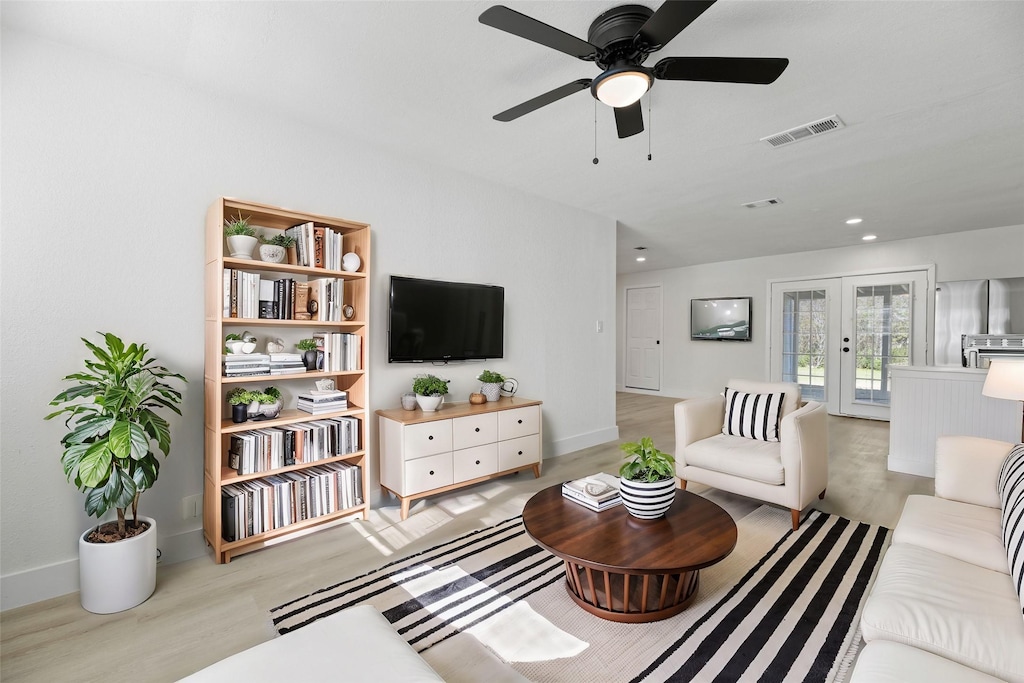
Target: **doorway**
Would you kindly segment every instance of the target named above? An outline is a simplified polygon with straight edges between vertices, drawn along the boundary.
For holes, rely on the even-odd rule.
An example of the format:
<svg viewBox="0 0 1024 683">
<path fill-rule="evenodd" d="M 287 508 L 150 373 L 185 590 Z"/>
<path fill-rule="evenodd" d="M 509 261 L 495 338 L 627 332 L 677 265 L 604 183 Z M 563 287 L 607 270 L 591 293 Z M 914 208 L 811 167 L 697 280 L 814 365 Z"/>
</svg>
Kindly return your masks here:
<svg viewBox="0 0 1024 683">
<path fill-rule="evenodd" d="M 891 395 L 891 368 L 926 363 L 928 270 L 908 271 L 771 283 L 770 352 L 771 377 L 774 381 L 798 382 L 804 399 L 825 403 L 832 414 L 888 420 Z"/>
<path fill-rule="evenodd" d="M 626 333 L 625 387 L 650 390 L 660 390 L 661 363 L 660 342 L 662 331 L 662 294 L 660 286 L 626 288 Z"/>
</svg>

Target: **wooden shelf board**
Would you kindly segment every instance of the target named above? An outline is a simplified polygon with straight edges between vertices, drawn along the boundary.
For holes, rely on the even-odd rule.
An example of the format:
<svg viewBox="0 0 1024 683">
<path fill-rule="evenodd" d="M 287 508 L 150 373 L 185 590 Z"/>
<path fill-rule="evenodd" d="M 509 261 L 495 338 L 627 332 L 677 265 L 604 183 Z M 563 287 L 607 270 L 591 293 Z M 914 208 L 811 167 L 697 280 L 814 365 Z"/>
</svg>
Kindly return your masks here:
<svg viewBox="0 0 1024 683">
<path fill-rule="evenodd" d="M 290 525 L 259 534 L 240 540 L 231 542 L 221 541 L 220 548 L 221 552 L 230 552 L 248 546 L 261 543 L 271 539 L 277 538 L 321 524 L 356 514 L 362 514 L 368 507 L 367 502 L 360 505 L 324 515 L 294 523 Z"/>
<path fill-rule="evenodd" d="M 299 320 L 267 319 L 229 318 L 220 318 L 223 325 L 252 326 L 294 326 L 307 328 L 320 326 L 341 327 L 362 327 L 366 325 L 365 321 L 358 320 L 338 321 L 307 321 Z"/>
<path fill-rule="evenodd" d="M 249 420 L 243 423 L 235 423 L 229 419 L 221 421 L 221 433 L 232 433 L 254 429 L 262 429 L 298 423 L 329 419 L 338 417 L 362 415 L 365 411 L 362 407 L 355 406 L 345 410 L 316 415 L 295 409 L 282 410 L 278 418 L 257 421 Z"/>
<path fill-rule="evenodd" d="M 219 380 L 223 384 L 264 383 L 268 381 L 278 381 L 300 379 L 310 379 L 329 378 L 341 376 L 357 376 L 365 373 L 361 370 L 354 371 L 339 371 L 327 372 L 321 371 L 297 373 L 284 375 L 260 375 L 232 378 L 220 376 Z M 215 378 L 208 378 L 212 380 Z"/>
<path fill-rule="evenodd" d="M 224 257 L 223 262 L 225 268 L 233 268 L 238 270 L 255 271 L 263 271 L 277 273 L 286 273 L 311 276 L 314 280 L 323 277 L 339 278 L 349 280 L 366 279 L 367 273 L 359 271 L 346 271 L 295 265 L 284 263 L 273 263 L 262 261 Z"/>
<path fill-rule="evenodd" d="M 360 458 L 366 454 L 365 449 L 355 452 L 323 459 L 311 462 L 306 462 L 280 468 L 249 474 L 239 475 L 235 470 L 225 467 L 221 469 L 221 486 L 239 482 L 263 478 L 286 472 L 306 469 L 314 466 Z"/>
</svg>

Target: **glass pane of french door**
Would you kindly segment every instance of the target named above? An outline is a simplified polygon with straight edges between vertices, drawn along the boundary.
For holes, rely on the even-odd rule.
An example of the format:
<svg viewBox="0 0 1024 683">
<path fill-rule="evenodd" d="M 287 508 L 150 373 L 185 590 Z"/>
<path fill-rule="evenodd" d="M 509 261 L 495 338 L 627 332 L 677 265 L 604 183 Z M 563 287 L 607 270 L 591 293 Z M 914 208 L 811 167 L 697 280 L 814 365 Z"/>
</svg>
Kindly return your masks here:
<svg viewBox="0 0 1024 683">
<path fill-rule="evenodd" d="M 854 344 L 856 373 L 855 388 L 855 401 L 887 407 L 890 403 L 890 367 L 909 365 L 912 300 L 910 283 L 897 283 L 856 287 L 855 302 L 855 313 L 856 327 Z"/>
<path fill-rule="evenodd" d="M 821 402 L 825 400 L 827 343 L 827 313 L 825 288 L 812 290 L 788 291 L 782 293 L 782 381 L 800 384 L 803 399 Z"/>
</svg>

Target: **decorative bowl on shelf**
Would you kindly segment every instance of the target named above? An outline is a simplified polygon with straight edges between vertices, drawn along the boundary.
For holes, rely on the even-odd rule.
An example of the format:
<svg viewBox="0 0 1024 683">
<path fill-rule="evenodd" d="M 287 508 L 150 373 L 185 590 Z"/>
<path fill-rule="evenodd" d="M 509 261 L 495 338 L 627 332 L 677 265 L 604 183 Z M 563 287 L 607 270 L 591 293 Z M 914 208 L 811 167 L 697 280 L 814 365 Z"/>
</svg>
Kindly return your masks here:
<svg viewBox="0 0 1024 683">
<path fill-rule="evenodd" d="M 358 270 L 361 264 L 361 258 L 354 252 L 345 253 L 342 259 L 342 269 L 345 271 L 353 272 Z"/>
</svg>

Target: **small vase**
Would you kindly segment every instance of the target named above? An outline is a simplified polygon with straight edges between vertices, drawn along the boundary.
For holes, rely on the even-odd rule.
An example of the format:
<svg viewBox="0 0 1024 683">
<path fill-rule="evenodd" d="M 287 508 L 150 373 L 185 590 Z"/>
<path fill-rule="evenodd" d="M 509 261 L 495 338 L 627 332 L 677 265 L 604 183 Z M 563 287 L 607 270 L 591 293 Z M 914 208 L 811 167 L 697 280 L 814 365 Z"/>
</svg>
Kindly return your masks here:
<svg viewBox="0 0 1024 683">
<path fill-rule="evenodd" d="M 624 478 L 620 478 L 620 494 L 624 506 L 631 515 L 640 519 L 655 519 L 664 515 L 671 506 L 675 497 L 676 481 L 675 476 L 654 482 L 631 481 Z"/>
<path fill-rule="evenodd" d="M 230 255 L 234 258 L 245 259 L 252 259 L 252 253 L 259 241 L 254 237 L 245 235 L 230 235 L 226 238 Z"/>
<path fill-rule="evenodd" d="M 313 371 L 317 370 L 317 350 L 306 350 L 303 355 L 303 361 L 307 371 Z"/>
<path fill-rule="evenodd" d="M 438 410 L 443 402 L 444 396 L 430 396 L 416 395 L 416 400 L 421 410 L 425 412 L 434 412 Z"/>
<path fill-rule="evenodd" d="M 401 404 L 403 409 L 411 411 L 416 409 L 417 405 L 416 395 L 410 392 L 402 395 L 401 400 Z"/>
<path fill-rule="evenodd" d="M 488 402 L 498 401 L 500 397 L 501 387 L 501 383 L 486 383 L 481 386 L 480 394 L 481 392 L 483 394 Z"/>
<path fill-rule="evenodd" d="M 246 404 L 234 404 L 232 407 L 232 421 L 235 423 L 242 423 L 246 422 L 248 414 L 247 408 L 248 408 Z"/>
<path fill-rule="evenodd" d="M 272 263 L 283 263 L 287 257 L 287 253 L 285 248 L 281 246 L 272 244 L 261 244 L 259 247 L 259 253 L 261 261 Z"/>
</svg>

